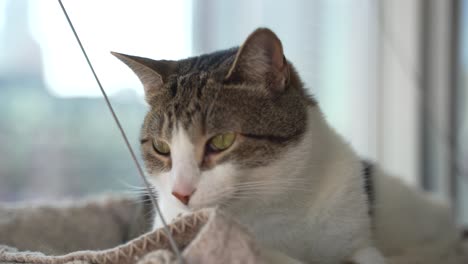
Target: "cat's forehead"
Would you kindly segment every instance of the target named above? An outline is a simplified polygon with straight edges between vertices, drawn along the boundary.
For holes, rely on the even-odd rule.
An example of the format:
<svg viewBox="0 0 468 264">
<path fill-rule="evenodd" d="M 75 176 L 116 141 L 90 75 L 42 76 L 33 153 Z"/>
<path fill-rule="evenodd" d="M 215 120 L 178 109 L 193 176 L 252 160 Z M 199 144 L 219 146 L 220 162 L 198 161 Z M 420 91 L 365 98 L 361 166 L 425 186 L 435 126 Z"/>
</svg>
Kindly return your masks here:
<svg viewBox="0 0 468 264">
<path fill-rule="evenodd" d="M 253 136 L 286 139 L 293 137 L 304 131 L 305 103 L 304 96 L 294 88 L 290 88 L 274 98 L 266 92 L 263 82 L 241 82 L 233 84 L 224 84 L 224 79 L 236 56 L 237 48 L 235 48 L 179 61 L 177 71 L 166 80 L 164 92 L 157 96 L 152 97 L 150 102 L 151 110 L 146 118 L 142 132 L 150 137 L 162 137 L 169 140 L 176 126 L 180 125 L 191 135 L 203 134 L 209 136 L 217 133 L 230 132 L 236 132 Z"/>
<path fill-rule="evenodd" d="M 153 97 L 149 102 L 151 108 L 150 112 L 147 116 L 146 124 L 152 132 L 169 137 L 174 129 L 175 124 L 180 124 L 184 129 L 192 131 L 193 125 L 199 130 L 206 131 L 206 121 L 209 116 L 223 114 L 227 116 L 231 114 L 228 110 L 222 113 L 216 112 L 217 104 L 222 103 L 223 98 L 218 98 L 219 93 L 224 93 L 222 81 L 234 59 L 237 51 L 237 47 L 232 49 L 226 50 L 190 58 L 179 61 L 177 69 L 174 74 L 170 75 L 164 85 L 165 92 Z"/>
<path fill-rule="evenodd" d="M 210 80 L 208 72 L 193 72 L 180 76 L 175 76 L 168 81 L 167 84 L 170 91 L 170 98 L 164 95 L 154 98 L 151 103 L 151 109 L 146 118 L 145 122 L 145 126 L 151 134 L 169 139 L 178 125 L 189 133 L 189 135 L 205 133 L 209 130 L 215 129 L 208 120 L 220 115 L 227 116 L 233 114 L 229 111 L 219 112 L 217 105 L 223 100 L 217 96 L 222 92 L 222 85 L 216 81 Z"/>
<path fill-rule="evenodd" d="M 181 77 L 188 75 L 203 73 L 207 72 L 212 73 L 229 70 L 235 58 L 238 48 L 230 48 L 232 49 L 223 50 L 211 53 L 185 59 L 178 61 L 178 66 L 175 74 Z"/>
<path fill-rule="evenodd" d="M 193 110 L 200 111 L 200 106 L 211 103 L 214 99 L 214 96 L 221 88 L 223 80 L 234 60 L 238 48 L 234 48 L 189 58 L 178 61 L 176 69 L 172 74 L 167 77 L 161 94 L 149 98 L 149 105 L 157 112 L 170 112 L 178 117 L 188 112 L 193 114 Z M 197 109 L 190 109 L 193 107 Z"/>
</svg>

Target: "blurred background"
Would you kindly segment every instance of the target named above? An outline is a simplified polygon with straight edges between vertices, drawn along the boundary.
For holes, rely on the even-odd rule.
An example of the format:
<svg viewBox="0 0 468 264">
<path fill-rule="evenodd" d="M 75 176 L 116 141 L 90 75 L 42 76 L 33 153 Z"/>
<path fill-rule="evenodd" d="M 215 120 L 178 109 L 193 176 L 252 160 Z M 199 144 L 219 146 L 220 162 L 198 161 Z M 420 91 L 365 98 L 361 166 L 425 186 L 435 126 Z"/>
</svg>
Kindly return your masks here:
<svg viewBox="0 0 468 264">
<path fill-rule="evenodd" d="M 158 59 L 178 59 L 239 45 L 255 27 L 267 26 L 276 32 L 283 42 L 286 57 L 294 63 L 310 91 L 318 100 L 328 120 L 354 147 L 363 157 L 379 162 L 383 168 L 413 186 L 430 191 L 439 197 L 453 203 L 460 223 L 468 224 L 468 76 L 468 0 L 247 0 L 227 1 L 211 0 L 179 1 L 149 0 L 123 1 L 116 0 L 88 1 L 63 0 L 65 5 L 100 78 L 133 145 L 138 149 L 138 132 L 146 110 L 141 86 L 134 74 L 108 52 L 115 51 Z M 109 191 L 128 191 L 131 185 L 141 185 L 134 166 L 81 52 L 56 1 L 0 0 L 0 202 L 72 198 Z"/>
</svg>

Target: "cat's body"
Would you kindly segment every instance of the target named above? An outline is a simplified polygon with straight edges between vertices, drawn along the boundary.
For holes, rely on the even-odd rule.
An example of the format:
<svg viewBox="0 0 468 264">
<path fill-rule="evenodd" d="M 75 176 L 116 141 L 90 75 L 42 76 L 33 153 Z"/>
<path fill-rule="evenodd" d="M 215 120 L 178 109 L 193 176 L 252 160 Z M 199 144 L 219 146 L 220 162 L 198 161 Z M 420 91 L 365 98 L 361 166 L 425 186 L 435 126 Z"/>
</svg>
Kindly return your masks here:
<svg viewBox="0 0 468 264">
<path fill-rule="evenodd" d="M 364 181 L 362 177 L 362 167 L 360 162 L 348 146 L 340 141 L 335 140 L 336 134 L 326 123 L 318 120 L 323 119 L 320 112 L 315 109 L 311 109 L 308 114 L 308 129 L 301 141 L 294 147 L 284 153 L 283 157 L 266 168 L 251 172 L 258 177 L 272 181 L 287 177 L 291 179 L 290 186 L 280 195 L 274 194 L 257 203 L 240 203 L 235 206 L 224 209 L 235 219 L 249 228 L 254 233 L 257 240 L 267 247 L 275 248 L 297 259 L 311 263 L 337 263 L 341 260 L 349 258 L 358 250 L 372 246 L 370 225 L 367 198 L 364 188 Z"/>
<path fill-rule="evenodd" d="M 346 142 L 327 124 L 315 100 L 309 97 L 292 65 L 284 59 L 280 40 L 268 29 L 259 29 L 248 38 L 242 47 L 179 61 L 157 61 L 120 54 L 114 54 L 133 69 L 144 85 L 147 99 L 151 109 L 142 128 L 142 151 L 150 179 L 158 192 L 160 206 L 165 217 L 169 221 L 178 215 L 205 207 L 217 206 L 250 230 L 267 252 L 273 250 L 307 263 L 344 263 L 377 264 L 385 262 L 375 242 L 386 252 L 398 254 L 403 246 L 414 246 L 437 233 L 430 224 L 424 225 L 424 233 L 419 233 L 420 223 L 408 223 L 412 218 L 428 223 L 428 216 L 440 218 L 439 223 L 451 226 L 445 207 L 435 208 L 429 200 L 409 193 L 404 185 L 394 180 L 385 180 L 378 168 L 373 169 L 373 175 L 366 175 L 362 162 Z M 409 207 L 401 211 L 394 204 L 401 205 L 401 196 L 415 201 L 404 201 Z M 405 233 L 400 241 L 398 233 L 402 227 Z M 160 227 L 160 222 L 156 218 L 154 228 Z M 393 189 L 381 191 L 388 184 Z M 375 181 L 375 187 L 365 186 Z"/>
<path fill-rule="evenodd" d="M 373 175 L 375 192 L 375 209 L 372 217 L 374 238 L 377 246 L 384 255 L 391 259 L 391 263 L 428 264 L 447 263 L 466 263 L 465 249 L 460 248 L 466 246 L 461 239 L 460 232 L 455 223 L 452 210 L 447 204 L 415 188 L 411 188 L 398 179 L 383 172 L 380 168 L 376 167 Z"/>
</svg>

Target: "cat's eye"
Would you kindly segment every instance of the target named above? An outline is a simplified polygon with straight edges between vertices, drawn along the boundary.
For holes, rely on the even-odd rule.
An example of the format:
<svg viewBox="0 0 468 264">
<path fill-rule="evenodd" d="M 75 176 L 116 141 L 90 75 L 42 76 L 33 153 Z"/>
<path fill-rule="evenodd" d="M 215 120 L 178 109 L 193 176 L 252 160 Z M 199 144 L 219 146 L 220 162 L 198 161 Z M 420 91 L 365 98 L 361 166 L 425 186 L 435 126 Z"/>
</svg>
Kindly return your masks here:
<svg viewBox="0 0 468 264">
<path fill-rule="evenodd" d="M 236 134 L 232 132 L 227 133 L 219 134 L 210 139 L 208 143 L 209 148 L 214 151 L 222 151 L 228 149 L 234 142 L 236 138 Z"/>
<path fill-rule="evenodd" d="M 166 156 L 170 154 L 170 149 L 169 145 L 165 142 L 160 140 L 154 140 L 153 143 L 153 147 L 154 149 L 158 154 Z"/>
</svg>

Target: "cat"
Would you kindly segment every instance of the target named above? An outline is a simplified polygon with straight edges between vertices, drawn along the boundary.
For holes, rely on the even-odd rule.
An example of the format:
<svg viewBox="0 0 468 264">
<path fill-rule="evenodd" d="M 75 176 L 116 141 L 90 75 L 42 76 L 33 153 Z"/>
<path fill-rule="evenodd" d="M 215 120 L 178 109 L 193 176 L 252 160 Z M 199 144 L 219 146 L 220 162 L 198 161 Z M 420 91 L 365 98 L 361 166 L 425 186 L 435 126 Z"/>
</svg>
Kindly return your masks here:
<svg viewBox="0 0 468 264">
<path fill-rule="evenodd" d="M 362 162 L 359 157 L 326 121 L 317 101 L 309 95 L 292 63 L 285 58 L 280 39 L 268 28 L 259 28 L 249 35 L 244 44 L 238 47 L 177 61 L 151 59 L 117 53 L 112 53 L 133 70 L 143 84 L 146 100 L 150 108 L 141 130 L 141 149 L 149 179 L 158 193 L 158 202 L 165 217 L 170 221 L 181 214 L 207 207 L 217 207 L 249 230 L 265 251 L 265 257 L 280 264 L 287 259 L 292 263 L 341 263 L 374 264 L 387 263 L 388 256 L 403 254 L 411 249 L 422 248 L 421 243 L 435 241 L 450 244 L 456 237 L 450 215 L 450 208 L 432 201 L 422 194 L 411 190 L 395 178 L 386 176 L 378 166 Z M 162 223 L 155 217 L 154 228 L 160 228 Z M 445 227 L 442 231 L 434 227 Z"/>
</svg>

